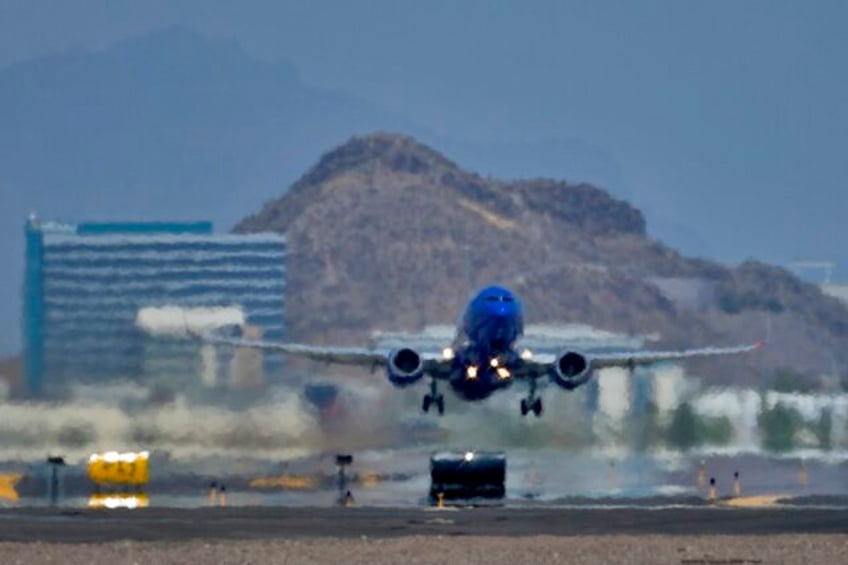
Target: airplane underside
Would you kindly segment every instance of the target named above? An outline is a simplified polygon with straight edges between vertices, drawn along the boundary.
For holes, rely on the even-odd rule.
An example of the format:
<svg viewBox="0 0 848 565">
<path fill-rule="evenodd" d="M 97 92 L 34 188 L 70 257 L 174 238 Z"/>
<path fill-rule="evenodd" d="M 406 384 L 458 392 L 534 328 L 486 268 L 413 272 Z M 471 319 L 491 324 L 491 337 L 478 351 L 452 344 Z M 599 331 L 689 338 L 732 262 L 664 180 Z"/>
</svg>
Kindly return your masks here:
<svg viewBox="0 0 848 565">
<path fill-rule="evenodd" d="M 457 397 L 464 401 L 475 402 L 485 400 L 497 391 L 509 388 L 514 382 L 512 378 L 503 376 L 503 372 L 499 374 L 495 368 L 482 370 L 470 379 L 467 372 L 458 370 L 453 374 L 448 382 Z M 441 416 L 444 412 L 444 395 L 438 391 L 437 381 L 433 379 L 430 384 L 430 391 L 423 399 L 422 408 L 424 412 L 428 412 L 433 405 Z M 526 416 L 530 412 L 539 417 L 543 410 L 541 398 L 535 395 L 535 381 L 530 381 L 530 391 L 528 396 L 520 401 L 521 414 Z"/>
<path fill-rule="evenodd" d="M 453 391 L 461 398 L 468 401 L 478 401 L 483 400 L 492 395 L 495 391 L 507 388 L 512 384 L 513 380 L 499 380 L 494 371 L 485 371 L 477 375 L 474 379 L 470 379 L 462 372 L 458 372 L 450 379 L 449 383 Z"/>
</svg>

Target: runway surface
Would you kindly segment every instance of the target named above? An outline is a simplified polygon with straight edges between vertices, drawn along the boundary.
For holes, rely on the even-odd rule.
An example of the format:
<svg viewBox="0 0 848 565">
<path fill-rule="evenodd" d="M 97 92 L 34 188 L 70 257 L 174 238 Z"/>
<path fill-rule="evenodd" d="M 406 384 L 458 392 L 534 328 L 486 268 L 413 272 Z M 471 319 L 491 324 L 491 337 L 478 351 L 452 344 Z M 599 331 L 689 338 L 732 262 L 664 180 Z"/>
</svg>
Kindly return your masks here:
<svg viewBox="0 0 848 565">
<path fill-rule="evenodd" d="M 507 451 L 506 504 L 525 505 L 529 502 L 563 505 L 585 504 L 693 504 L 706 498 L 709 477 L 715 477 L 718 497 L 734 494 L 734 473 L 739 472 L 744 496 L 777 495 L 783 498 L 813 497 L 813 504 L 848 505 L 848 460 L 839 459 L 835 461 L 750 455 L 623 454 L 609 455 L 602 452 L 549 449 L 511 449 Z M 208 505 L 210 484 L 226 485 L 230 506 L 333 507 L 338 496 L 335 453 L 323 454 L 281 461 L 259 457 L 212 457 L 178 461 L 154 453 L 151 459 L 151 482 L 144 487 L 151 507 L 195 507 Z M 430 484 L 429 467 L 430 447 L 410 448 L 356 452 L 347 476 L 358 506 L 420 507 L 425 504 Z M 14 503 L 20 507 L 47 505 L 50 470 L 42 463 L 24 464 L 11 462 L 0 465 L 0 472 L 22 477 L 13 487 L 20 499 Z M 61 506 L 85 508 L 94 489 L 83 461 L 70 461 L 61 471 Z"/>
<path fill-rule="evenodd" d="M 184 541 L 194 539 L 228 539 L 261 540 L 311 538 L 376 538 L 422 536 L 547 536 L 616 535 L 760 535 L 793 533 L 848 534 L 848 510 L 828 508 L 733 509 L 720 507 L 578 508 L 547 507 L 525 508 L 491 507 L 464 509 L 386 508 L 294 508 L 240 507 L 194 509 L 154 508 L 131 511 L 20 509 L 0 509 L 0 542 L 88 543 L 121 540 Z"/>
</svg>

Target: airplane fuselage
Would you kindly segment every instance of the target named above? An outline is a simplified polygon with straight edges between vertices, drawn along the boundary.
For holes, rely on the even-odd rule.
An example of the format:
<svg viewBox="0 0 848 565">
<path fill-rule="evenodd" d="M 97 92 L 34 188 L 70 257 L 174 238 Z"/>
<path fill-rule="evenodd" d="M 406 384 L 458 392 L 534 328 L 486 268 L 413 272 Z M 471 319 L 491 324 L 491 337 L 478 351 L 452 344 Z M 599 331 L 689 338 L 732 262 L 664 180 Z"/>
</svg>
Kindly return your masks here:
<svg viewBox="0 0 848 565">
<path fill-rule="evenodd" d="M 453 349 L 455 357 L 449 382 L 456 394 L 467 400 L 483 400 L 495 391 L 510 386 L 513 381 L 511 370 L 520 359 L 514 345 L 523 333 L 523 307 L 513 293 L 502 287 L 493 286 L 482 290 L 471 300 L 463 316 Z"/>
</svg>

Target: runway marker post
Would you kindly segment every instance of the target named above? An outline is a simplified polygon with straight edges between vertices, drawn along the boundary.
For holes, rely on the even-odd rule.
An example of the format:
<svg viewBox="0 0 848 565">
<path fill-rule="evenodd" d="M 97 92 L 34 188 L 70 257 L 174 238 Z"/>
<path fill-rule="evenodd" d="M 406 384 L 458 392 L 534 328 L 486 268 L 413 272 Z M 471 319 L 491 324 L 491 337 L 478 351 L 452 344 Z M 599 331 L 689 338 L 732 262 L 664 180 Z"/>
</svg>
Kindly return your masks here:
<svg viewBox="0 0 848 565">
<path fill-rule="evenodd" d="M 616 464 L 615 459 L 609 459 L 608 476 L 608 488 L 615 491 L 617 482 L 616 477 Z"/>
<path fill-rule="evenodd" d="M 734 472 L 733 493 L 733 497 L 740 497 L 742 493 L 741 492 L 741 484 L 738 471 Z"/>
<path fill-rule="evenodd" d="M 799 471 L 798 476 L 799 483 L 802 489 L 806 489 L 808 485 L 808 474 L 806 464 L 802 458 Z"/>
<path fill-rule="evenodd" d="M 697 480 L 697 484 L 698 488 L 703 489 L 706 485 L 706 467 L 705 460 L 701 460 L 698 469 Z"/>
<path fill-rule="evenodd" d="M 715 503 L 717 498 L 716 489 L 716 481 L 714 477 L 711 477 L 709 483 L 710 485 L 708 493 L 708 501 L 711 503 Z"/>
<path fill-rule="evenodd" d="M 222 483 L 219 490 L 219 507 L 227 507 L 227 491 L 226 486 Z"/>
<path fill-rule="evenodd" d="M 209 492 L 209 506 L 216 506 L 218 502 L 218 487 L 217 482 L 213 481 L 210 485 Z"/>
<path fill-rule="evenodd" d="M 353 463 L 353 456 L 349 454 L 337 454 L 336 456 L 338 496 L 337 503 L 342 506 L 350 506 L 353 502 L 353 497 L 351 492 L 348 488 L 348 481 L 345 469 Z"/>
<path fill-rule="evenodd" d="M 60 468 L 65 466 L 66 464 L 63 456 L 47 456 L 47 462 L 50 467 L 50 475 L 48 489 L 49 501 L 51 506 L 58 506 L 60 495 L 61 486 L 60 483 Z"/>
</svg>

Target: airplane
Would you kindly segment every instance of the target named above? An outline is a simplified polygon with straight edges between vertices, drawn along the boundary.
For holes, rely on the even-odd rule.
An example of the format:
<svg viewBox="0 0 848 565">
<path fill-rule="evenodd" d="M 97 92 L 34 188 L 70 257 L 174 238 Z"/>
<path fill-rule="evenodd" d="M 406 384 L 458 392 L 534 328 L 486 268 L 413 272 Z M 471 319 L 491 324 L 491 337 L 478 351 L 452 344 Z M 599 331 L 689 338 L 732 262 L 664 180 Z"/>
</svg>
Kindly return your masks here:
<svg viewBox="0 0 848 565">
<path fill-rule="evenodd" d="M 386 351 L 363 348 L 326 347 L 222 337 L 213 335 L 197 336 L 209 343 L 266 350 L 322 362 L 385 369 L 389 381 L 397 387 L 408 387 L 429 376 L 430 387 L 422 402 L 422 411 L 427 412 L 434 406 L 440 415 L 444 414 L 444 395 L 439 392 L 439 382 L 446 382 L 461 400 L 480 401 L 520 380 L 528 384 L 528 395 L 520 401 L 522 417 L 531 412 L 538 418 L 543 412 L 542 398 L 536 393 L 540 381 L 549 380 L 566 390 L 571 391 L 588 382 L 597 370 L 612 367 L 634 368 L 655 363 L 693 358 L 747 353 L 762 348 L 765 342 L 733 347 L 712 347 L 674 351 L 632 351 L 593 353 L 564 348 L 558 355 L 545 354 L 537 356 L 527 349 L 519 346 L 524 324 L 523 307 L 516 295 L 508 289 L 500 286 L 490 286 L 478 292 L 470 301 L 463 315 L 452 343 L 437 353 L 423 353 L 407 347 Z"/>
</svg>

